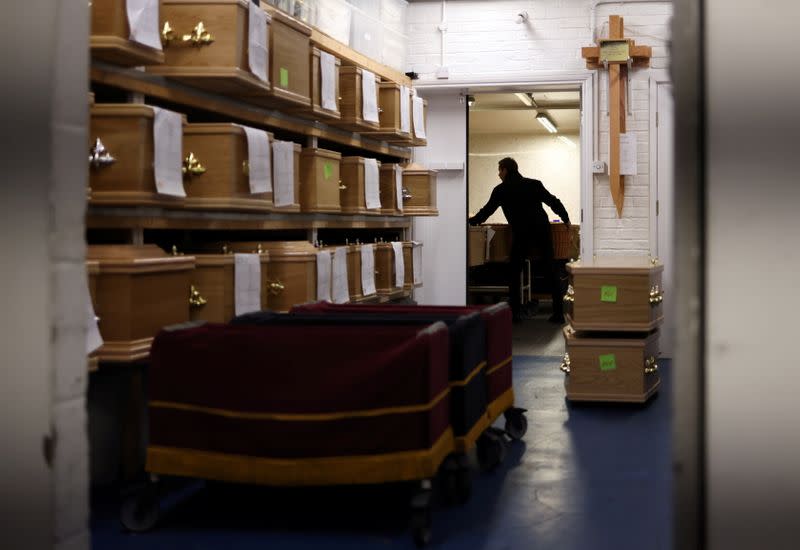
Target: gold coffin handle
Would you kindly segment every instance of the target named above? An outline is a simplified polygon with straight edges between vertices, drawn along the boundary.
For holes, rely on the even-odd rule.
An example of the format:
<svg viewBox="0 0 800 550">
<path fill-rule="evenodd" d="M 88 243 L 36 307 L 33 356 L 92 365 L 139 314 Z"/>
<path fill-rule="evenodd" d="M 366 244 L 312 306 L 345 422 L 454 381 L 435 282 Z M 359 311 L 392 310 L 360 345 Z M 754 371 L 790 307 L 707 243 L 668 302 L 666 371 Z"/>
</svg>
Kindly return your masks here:
<svg viewBox="0 0 800 550">
<path fill-rule="evenodd" d="M 108 166 L 116 162 L 116 158 L 106 149 L 100 138 L 96 138 L 95 144 L 90 150 L 89 158 L 89 163 L 92 168 L 98 169 L 102 167 Z"/>
<path fill-rule="evenodd" d="M 185 44 L 189 42 L 193 45 L 200 47 L 205 45 L 209 45 L 214 42 L 214 36 L 205 28 L 204 24 L 201 20 L 193 29 L 191 33 L 182 36 L 182 40 Z"/>
<path fill-rule="evenodd" d="M 651 287 L 649 295 L 649 302 L 652 306 L 656 306 L 663 302 L 663 296 L 664 292 L 661 288 L 660 290 L 658 285 L 654 285 L 656 286 Z"/>
<path fill-rule="evenodd" d="M 572 286 L 573 285 L 568 285 L 567 292 L 563 297 L 563 301 L 569 303 L 574 303 L 575 300 L 574 295 L 574 290 Z"/>
<path fill-rule="evenodd" d="M 167 46 L 175 39 L 175 35 L 174 30 L 170 25 L 169 21 L 165 21 L 162 27 L 161 32 L 161 41 L 163 46 Z"/>
<path fill-rule="evenodd" d="M 561 364 L 559 368 L 563 372 L 568 375 L 570 374 L 571 368 L 569 354 L 565 353 Z"/>
<path fill-rule="evenodd" d="M 285 285 L 279 281 L 268 281 L 268 290 L 269 294 L 273 295 L 277 295 L 281 293 L 285 289 Z"/>
<path fill-rule="evenodd" d="M 190 292 L 189 302 L 190 306 L 195 308 L 200 307 L 206 305 L 207 301 L 204 297 L 202 297 L 198 289 L 193 285 L 191 285 Z"/>
<path fill-rule="evenodd" d="M 647 374 L 652 374 L 658 372 L 658 366 L 656 360 L 654 356 L 650 356 L 645 360 L 644 373 Z"/>
<path fill-rule="evenodd" d="M 189 152 L 184 161 L 182 169 L 183 174 L 193 176 L 201 175 L 206 172 L 206 168 L 200 163 L 198 158 L 194 154 L 193 152 Z"/>
<path fill-rule="evenodd" d="M 339 181 L 339 190 L 346 190 L 347 188 L 347 186 L 345 184 L 344 185 L 340 179 Z"/>
<path fill-rule="evenodd" d="M 405 201 L 412 199 L 413 197 L 407 189 L 408 188 L 402 187 L 402 199 Z"/>
</svg>

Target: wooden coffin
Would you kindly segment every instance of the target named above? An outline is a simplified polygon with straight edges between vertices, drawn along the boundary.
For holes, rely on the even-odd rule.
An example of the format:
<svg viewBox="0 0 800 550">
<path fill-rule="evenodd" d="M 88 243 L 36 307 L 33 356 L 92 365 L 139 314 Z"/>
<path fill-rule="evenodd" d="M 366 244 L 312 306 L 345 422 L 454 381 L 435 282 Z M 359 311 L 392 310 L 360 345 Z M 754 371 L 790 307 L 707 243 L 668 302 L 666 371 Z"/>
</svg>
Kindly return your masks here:
<svg viewBox="0 0 800 550">
<path fill-rule="evenodd" d="M 185 207 L 194 209 L 217 210 L 268 211 L 272 209 L 273 192 L 251 194 L 250 190 L 249 175 L 250 162 L 246 135 L 243 127 L 230 123 L 188 124 L 184 129 L 183 146 L 187 154 L 192 153 L 205 170 L 195 175 L 187 175 L 184 181 L 186 193 Z M 271 145 L 273 134 L 267 133 Z"/>
<path fill-rule="evenodd" d="M 162 35 L 169 37 L 164 42 L 164 65 L 147 67 L 147 71 L 181 81 L 193 86 L 224 94 L 248 96 L 267 96 L 271 88 L 269 80 L 269 67 L 267 67 L 267 81 L 263 81 L 251 71 L 248 56 L 248 42 L 249 0 L 162 0 L 161 11 L 161 21 Z M 164 34 L 165 25 L 173 31 Z M 271 25 L 267 16 L 267 26 Z"/>
<path fill-rule="evenodd" d="M 512 239 L 511 227 L 507 224 L 490 224 L 489 226 L 494 232 L 494 234 L 489 242 L 488 261 L 493 262 L 508 262 L 510 258 Z"/>
<path fill-rule="evenodd" d="M 413 113 L 413 95 L 410 101 L 412 102 L 411 113 L 411 142 L 413 146 L 427 146 L 427 138 L 419 137 L 416 130 L 415 125 Z M 423 106 L 423 122 L 425 134 L 427 137 L 427 115 L 428 101 L 425 99 L 422 100 Z"/>
<path fill-rule="evenodd" d="M 235 298 L 234 291 L 234 257 L 230 254 L 195 254 L 196 266 L 191 278 L 190 315 L 190 320 L 194 321 L 201 320 L 218 323 L 227 323 L 235 316 L 234 302 Z"/>
<path fill-rule="evenodd" d="M 380 209 L 368 209 L 366 205 L 365 174 L 365 158 L 356 156 L 354 157 L 342 157 L 340 171 L 341 176 L 340 195 L 341 212 L 348 214 L 357 214 L 380 213 Z M 378 165 L 379 171 L 382 164 L 378 161 Z"/>
<path fill-rule="evenodd" d="M 362 68 L 352 66 L 341 66 L 339 71 L 340 79 L 341 102 L 340 100 L 341 118 L 337 121 L 330 121 L 334 125 L 355 132 L 380 131 L 380 123 L 364 120 L 363 115 L 362 78 Z M 375 74 L 376 88 L 380 85 L 380 78 Z"/>
<path fill-rule="evenodd" d="M 402 215 L 401 204 L 398 203 L 395 178 L 398 171 L 400 172 L 401 187 L 402 185 L 402 165 L 391 163 L 381 163 L 379 168 L 380 174 L 380 178 L 379 182 L 381 207 L 379 213 L 386 215 Z"/>
<path fill-rule="evenodd" d="M 340 192 L 340 175 L 341 153 L 317 148 L 304 148 L 300 154 L 300 207 L 302 212 L 329 213 L 341 213 Z"/>
<path fill-rule="evenodd" d="M 404 284 L 403 288 L 406 295 L 410 295 L 415 286 L 421 286 L 421 282 L 415 285 L 413 275 L 414 264 L 413 243 L 411 242 L 403 242 L 404 276 Z"/>
<path fill-rule="evenodd" d="M 267 252 L 269 256 L 269 277 L 265 293 L 262 289 L 262 301 L 266 295 L 267 302 L 265 309 L 282 312 L 287 312 L 293 305 L 316 301 L 316 255 L 317 249 L 310 243 L 306 241 L 264 241 L 260 242 L 236 242 L 228 243 L 229 249 L 235 252 Z"/>
<path fill-rule="evenodd" d="M 433 170 L 429 170 L 417 164 L 410 164 L 403 169 L 403 197 L 404 201 L 403 214 L 409 216 L 438 216 L 436 184 L 437 173 Z"/>
<path fill-rule="evenodd" d="M 566 353 L 561 367 L 565 374 L 565 383 L 566 395 L 570 401 L 646 402 L 657 391 L 660 384 L 657 361 L 659 353 L 658 340 L 659 336 L 658 331 L 626 335 L 603 333 L 578 332 L 566 325 L 563 329 Z"/>
<path fill-rule="evenodd" d="M 182 207 L 186 200 L 182 197 L 164 195 L 157 192 L 154 168 L 154 136 L 153 131 L 154 111 L 150 106 L 139 104 L 94 104 L 90 109 L 89 152 L 95 161 L 90 160 L 89 181 L 91 204 L 107 206 L 134 206 L 141 205 L 175 207 Z M 103 147 L 107 156 L 100 155 Z"/>
<path fill-rule="evenodd" d="M 292 145 L 294 152 L 293 156 L 294 194 L 294 202 L 287 205 L 279 206 L 275 204 L 274 192 L 276 184 L 277 164 L 275 156 L 273 154 L 273 210 L 284 212 L 301 212 L 301 207 L 300 203 L 301 197 L 301 156 L 302 146 L 296 143 Z"/>
<path fill-rule="evenodd" d="M 348 260 L 347 264 L 350 301 L 356 303 L 374 301 L 378 298 L 376 293 L 364 295 L 363 290 L 362 279 L 361 244 L 348 245 Z"/>
<path fill-rule="evenodd" d="M 393 300 L 403 297 L 404 293 L 404 287 L 399 287 L 395 286 L 396 278 L 394 251 L 391 243 L 382 242 L 374 244 L 375 258 L 375 283 L 378 296 L 383 300 Z"/>
<path fill-rule="evenodd" d="M 91 25 L 90 48 L 92 58 L 124 66 L 150 65 L 163 63 L 165 58 L 163 51 L 131 40 L 130 37 L 131 31 L 127 15 L 125 0 L 93 0 L 89 4 L 91 11 Z"/>
<path fill-rule="evenodd" d="M 264 4 L 263 9 L 272 16 L 271 27 L 269 33 L 269 56 L 270 78 L 272 85 L 272 97 L 282 103 L 293 106 L 306 107 L 311 106 L 311 58 L 309 57 L 311 28 L 297 20 L 274 8 Z"/>
<path fill-rule="evenodd" d="M 566 224 L 559 222 L 550 223 L 553 243 L 554 259 L 565 259 L 574 260 L 580 256 L 580 226 L 572 223 L 568 231 Z"/>
<path fill-rule="evenodd" d="M 468 238 L 468 266 L 471 267 L 481 265 L 487 262 L 487 226 L 478 226 L 476 227 L 469 227 Z"/>
<path fill-rule="evenodd" d="M 98 360 L 121 362 L 134 361 L 147 357 L 153 337 L 164 326 L 189 321 L 190 281 L 196 259 L 192 256 L 170 256 L 155 245 L 88 245 L 87 250 L 87 259 L 97 261 L 99 269 L 96 287 L 96 314 L 99 318 L 99 328 L 105 344 L 97 351 Z"/>
<path fill-rule="evenodd" d="M 412 144 L 411 134 L 408 130 L 404 132 L 401 129 L 401 85 L 394 82 L 381 82 L 378 88 L 379 122 L 379 130 L 374 132 L 365 132 L 371 137 L 393 143 L 399 143 Z M 412 126 L 409 112 L 409 130 Z"/>
<path fill-rule="evenodd" d="M 580 331 L 631 331 L 650 332 L 663 322 L 663 294 L 661 279 L 664 265 L 646 257 L 613 257 L 609 256 L 571 262 L 566 265 L 569 276 L 569 286 L 564 302 L 567 319 L 574 329 Z"/>
<path fill-rule="evenodd" d="M 340 73 L 341 61 L 338 57 L 334 57 L 335 68 L 334 73 L 334 97 L 336 104 L 336 110 L 326 109 L 322 107 L 322 89 L 320 51 L 317 47 L 311 46 L 310 53 L 310 85 L 311 101 L 309 106 L 294 110 L 292 111 L 302 116 L 312 117 L 316 119 L 327 121 L 332 121 L 341 119 L 340 103 Z"/>
</svg>

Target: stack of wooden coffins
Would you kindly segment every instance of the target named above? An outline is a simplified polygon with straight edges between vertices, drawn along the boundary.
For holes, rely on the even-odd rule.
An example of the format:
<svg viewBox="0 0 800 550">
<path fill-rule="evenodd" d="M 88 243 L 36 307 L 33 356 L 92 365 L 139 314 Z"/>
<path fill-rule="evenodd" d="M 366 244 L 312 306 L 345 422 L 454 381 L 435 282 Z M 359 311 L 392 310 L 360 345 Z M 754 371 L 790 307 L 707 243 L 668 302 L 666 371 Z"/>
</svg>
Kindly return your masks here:
<svg viewBox="0 0 800 550">
<path fill-rule="evenodd" d="M 566 352 L 561 368 L 565 375 L 566 396 L 570 401 L 646 402 L 658 389 L 660 384 L 657 360 L 659 353 L 659 327 L 663 321 L 663 295 L 661 279 L 663 266 L 658 260 L 645 257 L 597 257 L 591 260 L 580 260 L 567 264 L 569 284 L 564 303 L 568 323 L 563 330 Z"/>
</svg>

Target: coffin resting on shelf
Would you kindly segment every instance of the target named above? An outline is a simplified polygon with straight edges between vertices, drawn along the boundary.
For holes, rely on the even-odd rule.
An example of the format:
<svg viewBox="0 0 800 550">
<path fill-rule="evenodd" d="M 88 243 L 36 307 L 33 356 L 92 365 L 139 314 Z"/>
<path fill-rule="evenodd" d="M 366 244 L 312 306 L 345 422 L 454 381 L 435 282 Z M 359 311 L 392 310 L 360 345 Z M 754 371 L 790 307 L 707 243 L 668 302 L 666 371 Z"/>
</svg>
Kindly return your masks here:
<svg viewBox="0 0 800 550">
<path fill-rule="evenodd" d="M 491 423 L 514 404 L 514 395 L 512 381 L 512 325 L 510 308 L 505 302 L 488 306 L 445 306 L 392 304 L 394 305 L 353 304 L 355 305 L 320 303 L 294 307 L 293 312 L 320 312 L 376 313 L 396 315 L 430 315 L 444 321 L 450 318 L 478 312 L 485 325 L 487 398 L 487 414 Z"/>
<path fill-rule="evenodd" d="M 400 287 L 396 286 L 396 267 L 394 251 L 391 243 L 374 243 L 375 265 L 376 274 L 375 279 L 377 294 L 381 297 L 387 300 L 392 300 L 400 298 L 407 294 L 405 286 Z"/>
<path fill-rule="evenodd" d="M 131 30 L 126 9 L 127 1 L 113 0 L 94 0 L 89 3 L 91 11 L 91 31 L 90 42 L 91 56 L 97 59 L 124 66 L 130 66 L 160 64 L 164 61 L 164 54 L 161 50 L 130 40 Z"/>
<path fill-rule="evenodd" d="M 363 295 L 362 267 L 361 258 L 361 244 L 348 245 L 348 260 L 347 264 L 348 274 L 348 282 L 350 301 L 356 303 L 367 301 L 374 301 L 377 297 L 377 293 L 372 293 L 367 295 Z"/>
<path fill-rule="evenodd" d="M 437 322 L 424 328 L 414 325 L 384 327 L 291 325 L 261 326 L 208 324 L 161 331 L 153 344 L 149 382 L 149 441 L 146 470 L 151 473 L 235 482 L 282 486 L 375 483 L 431 478 L 455 445 L 449 417 L 448 350 L 447 328 Z"/>
</svg>

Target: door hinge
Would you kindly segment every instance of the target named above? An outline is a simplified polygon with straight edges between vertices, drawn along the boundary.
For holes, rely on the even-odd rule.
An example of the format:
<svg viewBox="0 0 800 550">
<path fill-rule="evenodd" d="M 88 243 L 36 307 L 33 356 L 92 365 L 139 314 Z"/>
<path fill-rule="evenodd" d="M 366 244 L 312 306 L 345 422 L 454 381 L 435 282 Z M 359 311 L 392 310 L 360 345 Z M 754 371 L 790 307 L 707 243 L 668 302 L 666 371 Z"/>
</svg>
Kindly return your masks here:
<svg viewBox="0 0 800 550">
<path fill-rule="evenodd" d="M 656 215 L 658 216 L 660 212 L 660 202 L 658 199 L 656 202 Z"/>
<path fill-rule="evenodd" d="M 582 225 L 583 222 L 583 209 L 581 209 L 580 216 L 580 221 Z"/>
<path fill-rule="evenodd" d="M 656 112 L 655 115 L 656 115 L 655 118 L 656 127 L 660 126 L 659 125 L 659 112 Z"/>
</svg>

